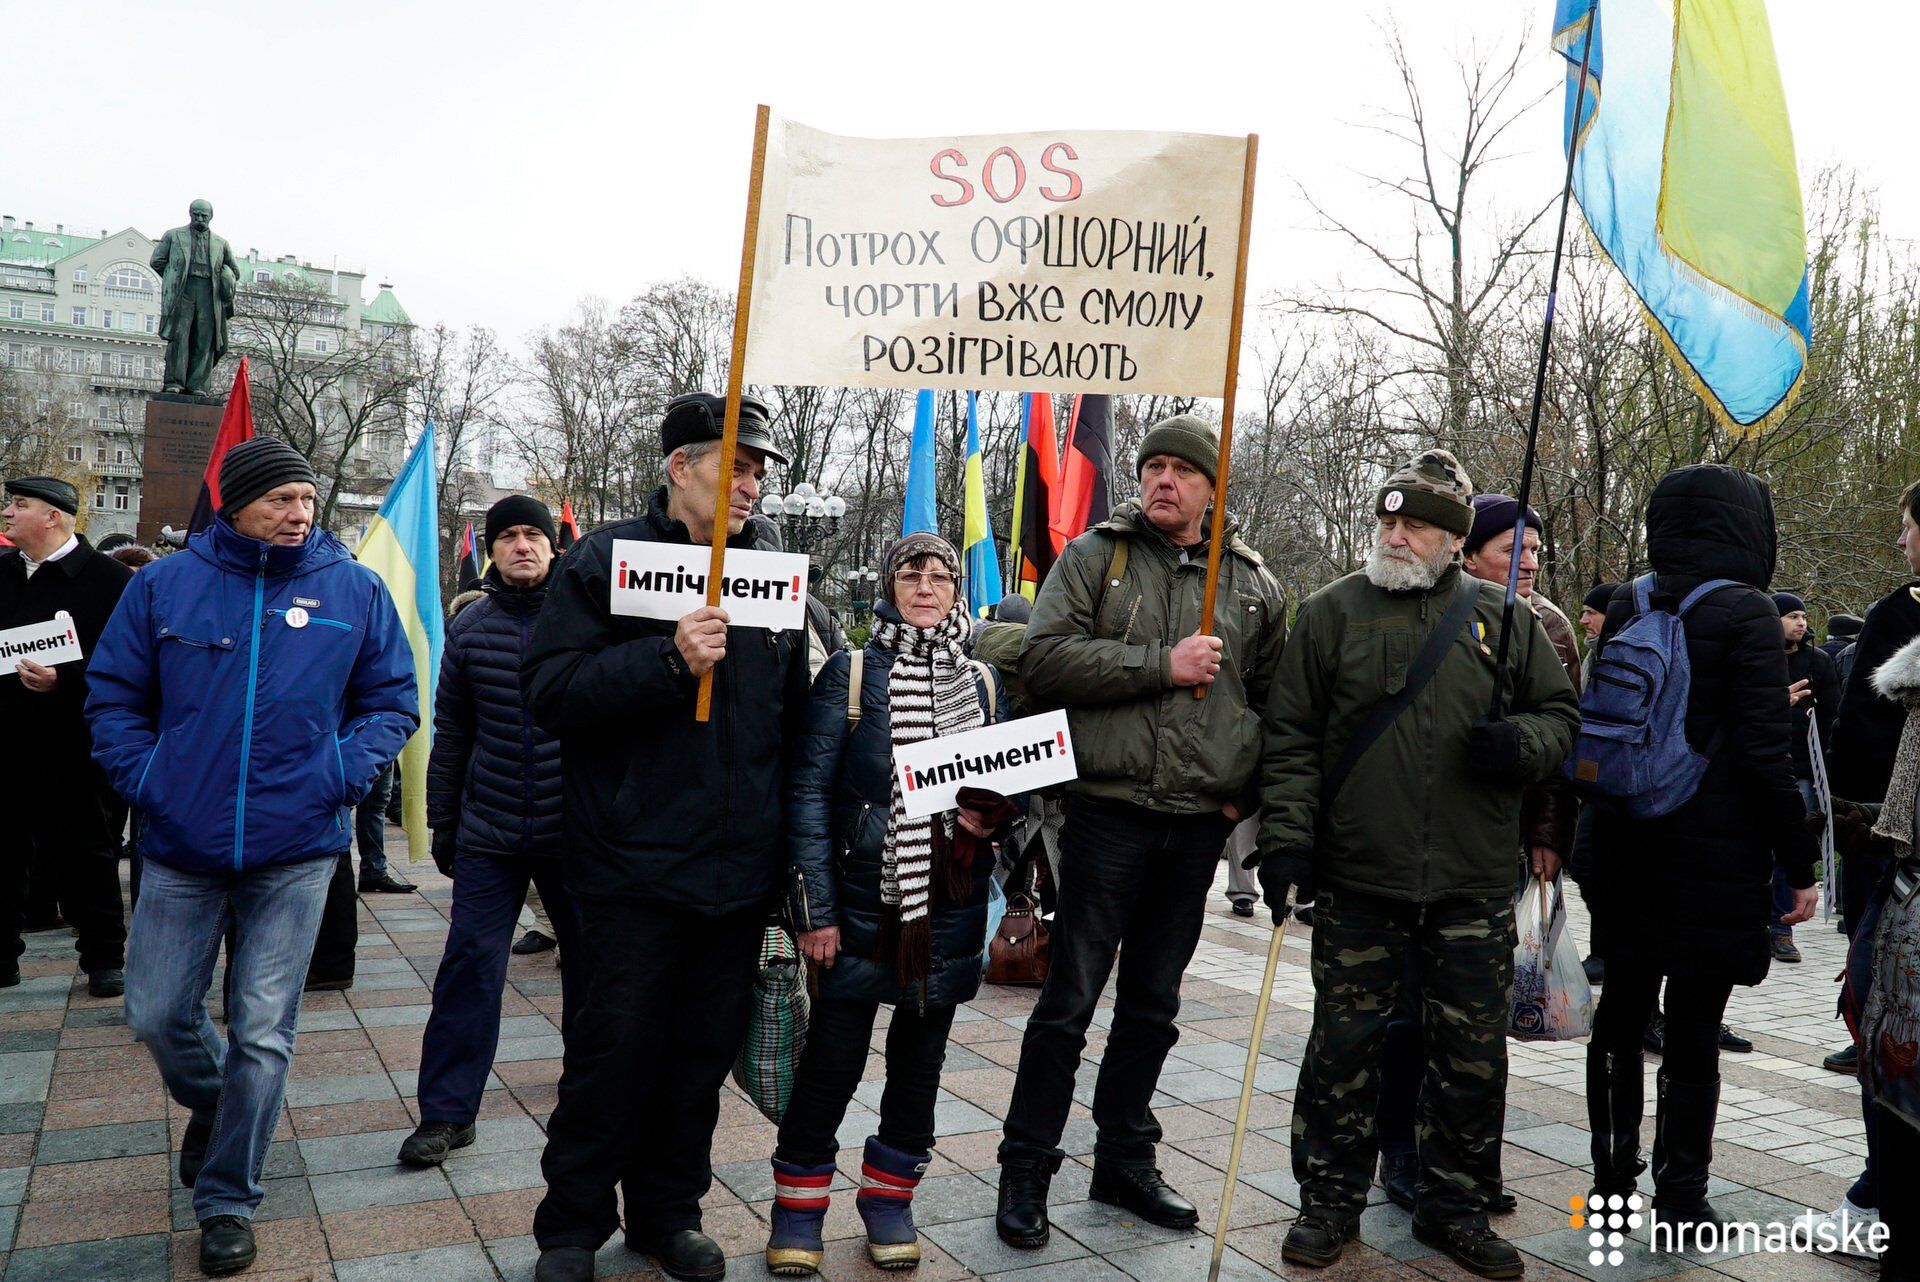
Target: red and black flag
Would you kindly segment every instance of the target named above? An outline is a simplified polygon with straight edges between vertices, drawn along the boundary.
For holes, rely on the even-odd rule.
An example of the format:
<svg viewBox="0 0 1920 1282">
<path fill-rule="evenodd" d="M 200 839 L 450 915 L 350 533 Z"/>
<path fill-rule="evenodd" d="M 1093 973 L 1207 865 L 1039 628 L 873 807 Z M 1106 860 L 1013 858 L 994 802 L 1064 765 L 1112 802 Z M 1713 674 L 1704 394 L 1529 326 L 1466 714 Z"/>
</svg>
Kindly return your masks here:
<svg viewBox="0 0 1920 1282">
<path fill-rule="evenodd" d="M 483 583 L 484 565 L 472 522 L 468 521 L 465 526 L 459 559 L 460 578 L 457 590 L 462 593 L 480 589 Z"/>
<path fill-rule="evenodd" d="M 236 373 L 232 391 L 226 403 L 188 528 L 189 535 L 210 527 L 221 504 L 218 480 L 221 465 L 228 450 L 255 435 L 251 413 L 248 360 L 242 355 Z"/>
<path fill-rule="evenodd" d="M 558 550 L 564 551 L 572 546 L 579 537 L 579 530 L 569 500 L 565 498 L 558 530 Z"/>
<path fill-rule="evenodd" d="M 1051 530 L 1053 508 L 1058 500 L 1058 459 L 1051 394 L 1029 393 L 1023 403 L 1024 444 L 1016 480 L 1011 542 L 1014 588 L 1031 601 L 1053 565 L 1063 544 Z"/>
<path fill-rule="evenodd" d="M 1075 396 L 1062 464 L 1057 506 L 1052 515 L 1052 529 L 1059 547 L 1110 516 L 1111 507 L 1112 465 L 1112 396 L 1088 394 Z"/>
</svg>

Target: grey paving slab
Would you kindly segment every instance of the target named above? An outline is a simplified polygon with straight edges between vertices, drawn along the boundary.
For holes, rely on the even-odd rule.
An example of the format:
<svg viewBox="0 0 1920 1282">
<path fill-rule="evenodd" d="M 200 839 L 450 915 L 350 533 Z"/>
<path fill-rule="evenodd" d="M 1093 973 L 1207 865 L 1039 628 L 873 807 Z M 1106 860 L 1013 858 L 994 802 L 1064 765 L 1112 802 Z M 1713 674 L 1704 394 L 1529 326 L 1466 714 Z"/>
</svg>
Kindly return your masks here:
<svg viewBox="0 0 1920 1282">
<path fill-rule="evenodd" d="M 38 1131 L 44 1118 L 45 1105 L 42 1099 L 12 1103 L 0 1103 L 0 1134 L 18 1134 Z"/>
<path fill-rule="evenodd" d="M 1171 1230 L 1154 1225 L 1125 1210 L 1093 1201 L 1081 1201 L 1055 1207 L 1050 1212 L 1050 1219 L 1056 1229 L 1063 1229 L 1097 1254 L 1106 1255 L 1138 1247 L 1182 1240 L 1192 1235 L 1195 1230 Z"/>
<path fill-rule="evenodd" d="M 66 1015 L 65 1026 L 71 1028 L 121 1026 L 125 1025 L 124 1008 L 118 1005 L 114 1006 L 69 1009 Z M 218 987 L 217 979 L 214 986 Z"/>
<path fill-rule="evenodd" d="M 931 1225 L 955 1222 L 994 1214 L 996 1207 L 997 1189 L 970 1173 L 924 1179 L 915 1192 L 913 1214 L 916 1224 L 923 1228 Z"/>
<path fill-rule="evenodd" d="M 0 989 L 0 1013 L 25 1011 L 62 1010 L 67 1006 L 72 984 L 71 975 L 53 975 L 26 979 L 12 988 Z"/>
<path fill-rule="evenodd" d="M 449 1159 L 442 1168 L 456 1193 L 465 1196 L 545 1187 L 541 1167 L 542 1150 L 535 1148 L 493 1153 L 468 1155 L 464 1152 Z"/>
<path fill-rule="evenodd" d="M 32 1029 L 0 1033 L 0 1054 L 57 1049 L 61 1031 L 57 1029 Z"/>
<path fill-rule="evenodd" d="M 503 1041 L 510 1039 L 544 1036 L 558 1033 L 558 1025 L 543 1014 L 503 1017 L 500 1022 L 500 1036 Z"/>
<path fill-rule="evenodd" d="M 1113 1254 L 1106 1258 L 1136 1282 L 1193 1282 L 1207 1276 L 1211 1255 L 1211 1239 L 1205 1235 L 1197 1235 L 1189 1240 L 1159 1244 Z M 1276 1275 L 1229 1247 L 1223 1255 L 1220 1276 L 1230 1282 L 1270 1282 Z"/>
<path fill-rule="evenodd" d="M 318 1214 L 309 1182 L 305 1177 L 263 1179 L 264 1197 L 253 1218 L 260 1222 L 309 1217 Z M 176 1186 L 171 1190 L 169 1203 L 171 1226 L 175 1231 L 193 1228 L 197 1221 L 193 1210 L 191 1190 Z"/>
<path fill-rule="evenodd" d="M 304 1010 L 297 1016 L 296 1033 L 343 1030 L 359 1027 L 360 1023 L 352 1009 L 337 1010 Z"/>
<path fill-rule="evenodd" d="M 41 1135 L 35 1156 L 35 1165 L 44 1165 L 168 1152 L 168 1137 L 165 1121 L 154 1121 L 50 1131 Z"/>
<path fill-rule="evenodd" d="M 991 1216 L 928 1227 L 923 1234 L 970 1271 L 984 1275 L 1091 1255 L 1087 1247 L 1063 1230 L 1056 1228 L 1045 1246 L 1036 1250 L 1018 1250 L 1008 1246 L 999 1239 Z"/>
<path fill-rule="evenodd" d="M 55 1057 L 54 1051 L 33 1051 L 0 1055 L 0 1104 L 27 1103 L 45 1101 Z M 60 1004 L 64 1006 L 64 996 Z"/>
<path fill-rule="evenodd" d="M 411 1133 L 411 1128 L 297 1140 L 309 1176 L 398 1165 L 397 1154 L 402 1143 Z"/>
<path fill-rule="evenodd" d="M 23 1201 L 31 1173 L 31 1167 L 22 1167 L 0 1169 L 0 1205 L 15 1205 Z"/>
<path fill-rule="evenodd" d="M 441 1199 L 452 1195 L 452 1188 L 439 1169 L 418 1170 L 396 1166 L 314 1176 L 309 1178 L 315 1207 L 322 1215 L 344 1210 L 401 1205 Z"/>
<path fill-rule="evenodd" d="M 1427 1258 L 1439 1254 L 1435 1249 L 1420 1242 L 1412 1235 L 1412 1214 L 1390 1203 L 1369 1207 L 1360 1218 L 1359 1240 L 1366 1245 L 1402 1262 Z"/>
<path fill-rule="evenodd" d="M 1231 1075 L 1207 1069 L 1196 1069 L 1183 1072 L 1163 1072 L 1159 1082 L 1159 1090 L 1181 1102 L 1196 1103 L 1238 1097 L 1241 1092 L 1241 1083 L 1237 1072 Z"/>
<path fill-rule="evenodd" d="M 404 1098 L 417 1095 L 419 1070 L 400 1070 L 388 1075 L 394 1091 Z M 483 1090 L 498 1090 L 505 1089 L 504 1084 L 495 1073 L 490 1072 L 484 1080 Z"/>
<path fill-rule="evenodd" d="M 990 1282 L 1128 1282 L 1130 1276 L 1100 1257 L 1089 1256 L 1080 1258 L 990 1275 Z"/>
<path fill-rule="evenodd" d="M 334 1275 L 339 1282 L 469 1282 L 493 1278 L 494 1270 L 485 1251 L 478 1242 L 460 1244 L 334 1263 Z"/>
<path fill-rule="evenodd" d="M 320 1077 L 288 1080 L 286 1094 L 286 1106 L 295 1107 L 374 1101 L 395 1098 L 397 1094 L 392 1079 L 385 1073 L 374 1072 L 353 1075 Z"/>
<path fill-rule="evenodd" d="M 385 1028 L 426 1025 L 431 1014 L 430 1004 L 396 1006 L 362 1009 L 354 1012 L 360 1024 L 368 1028 Z"/>
<path fill-rule="evenodd" d="M 1001 1121 L 972 1103 L 956 1099 L 946 1099 L 935 1102 L 935 1134 L 940 1137 L 969 1134 L 999 1129 Z"/>
<path fill-rule="evenodd" d="M 520 1062 L 533 1060 L 562 1058 L 564 1047 L 561 1035 L 549 1025 L 547 1033 L 538 1036 L 524 1037 L 502 1037 L 494 1058 L 496 1063 Z"/>
<path fill-rule="evenodd" d="M 0 1207 L 0 1252 L 10 1251 L 14 1243 L 20 1208 L 17 1204 Z"/>
<path fill-rule="evenodd" d="M 170 1275 L 169 1238 L 164 1234 L 149 1235 L 20 1250 L 9 1255 L 6 1264 L 6 1282 L 77 1282 L 94 1279 L 116 1282 L 166 1282 Z"/>
<path fill-rule="evenodd" d="M 534 1238 L 528 1235 L 488 1240 L 483 1246 L 493 1266 L 505 1282 L 532 1282 L 539 1252 Z"/>
</svg>

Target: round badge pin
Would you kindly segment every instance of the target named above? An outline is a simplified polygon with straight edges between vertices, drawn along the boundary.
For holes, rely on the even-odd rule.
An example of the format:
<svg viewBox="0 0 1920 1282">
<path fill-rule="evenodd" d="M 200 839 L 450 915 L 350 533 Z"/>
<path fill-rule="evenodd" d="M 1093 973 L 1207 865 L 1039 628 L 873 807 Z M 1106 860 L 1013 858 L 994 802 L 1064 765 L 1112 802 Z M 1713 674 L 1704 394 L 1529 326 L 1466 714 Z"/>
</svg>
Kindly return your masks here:
<svg viewBox="0 0 1920 1282">
<path fill-rule="evenodd" d="M 1397 490 L 1392 490 L 1387 493 L 1383 502 L 1383 507 L 1386 512 L 1391 513 L 1399 511 L 1404 503 L 1404 492 Z"/>
<path fill-rule="evenodd" d="M 310 617 L 308 612 L 305 608 L 296 606 L 288 610 L 285 617 L 288 626 L 298 629 L 307 627 Z"/>
</svg>

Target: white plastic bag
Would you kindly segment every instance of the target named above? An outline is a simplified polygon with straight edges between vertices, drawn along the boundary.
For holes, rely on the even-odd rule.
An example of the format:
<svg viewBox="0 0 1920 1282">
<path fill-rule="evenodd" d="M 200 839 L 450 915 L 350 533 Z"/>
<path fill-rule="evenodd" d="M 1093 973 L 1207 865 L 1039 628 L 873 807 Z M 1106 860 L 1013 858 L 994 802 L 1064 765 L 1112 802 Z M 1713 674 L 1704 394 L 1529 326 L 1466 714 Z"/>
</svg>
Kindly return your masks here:
<svg viewBox="0 0 1920 1282">
<path fill-rule="evenodd" d="M 1518 940 L 1515 952 L 1509 1035 L 1522 1040 L 1562 1041 L 1586 1036 L 1592 1032 L 1594 1000 L 1575 942 L 1568 930 L 1563 878 L 1554 880 L 1550 913 L 1543 879 L 1533 878 L 1521 894 L 1515 908 Z"/>
</svg>

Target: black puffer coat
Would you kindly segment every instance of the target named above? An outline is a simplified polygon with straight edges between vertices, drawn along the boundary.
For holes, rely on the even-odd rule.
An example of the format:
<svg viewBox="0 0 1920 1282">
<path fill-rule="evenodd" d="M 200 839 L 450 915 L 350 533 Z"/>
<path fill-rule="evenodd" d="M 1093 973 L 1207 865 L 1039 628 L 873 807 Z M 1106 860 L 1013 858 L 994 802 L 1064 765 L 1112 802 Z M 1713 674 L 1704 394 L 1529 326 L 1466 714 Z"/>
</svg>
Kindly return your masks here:
<svg viewBox="0 0 1920 1282">
<path fill-rule="evenodd" d="M 1690 744 L 1711 757 L 1699 791 L 1666 817 L 1640 823 L 1606 811 L 1597 815 L 1592 895 L 1595 950 L 1604 960 L 1753 986 L 1765 978 L 1770 960 L 1771 877 L 1776 861 L 1796 888 L 1812 885 L 1817 848 L 1797 789 L 1790 745 L 1795 723 L 1786 692 L 1787 667 L 1778 614 L 1766 592 L 1775 565 L 1776 535 L 1770 492 L 1760 479 L 1732 467 L 1705 463 L 1668 472 L 1654 490 L 1648 509 L 1648 553 L 1658 583 L 1654 602 L 1669 607 L 1705 579 L 1726 578 L 1747 586 L 1721 589 L 1698 604 L 1684 622 L 1692 680 L 1685 731 Z M 1609 608 L 1603 643 L 1631 617 L 1631 596 L 1623 593 Z"/>
<path fill-rule="evenodd" d="M 458 824 L 457 849 L 491 857 L 556 857 L 561 853 L 564 813 L 560 741 L 536 724 L 520 687 L 520 673 L 546 593 L 545 584 L 527 591 L 510 588 L 489 568 L 480 599 L 461 611 L 448 627 L 436 695 L 433 744 L 428 773 L 427 820 L 434 829 Z"/>
<path fill-rule="evenodd" d="M 860 723 L 850 728 L 847 714 L 850 656 L 845 650 L 832 655 L 816 678 L 800 762 L 792 779 L 789 813 L 789 900 L 795 924 L 803 931 L 838 925 L 842 950 L 833 966 L 819 972 L 820 993 L 829 998 L 902 1004 L 922 1008 L 956 1005 L 975 996 L 982 978 L 989 878 L 994 860 L 989 857 L 975 859 L 972 892 L 964 903 L 951 902 L 936 875 L 932 891 L 932 963 L 924 989 L 902 990 L 890 960 L 876 960 L 882 914 L 881 869 L 893 774 L 888 688 L 895 652 L 869 644 L 864 651 Z M 989 707 L 989 692 L 976 673 L 983 710 Z M 1006 718 L 1003 693 L 998 710 L 987 714 L 988 721 Z"/>
<path fill-rule="evenodd" d="M 1903 705 L 1876 692 L 1872 682 L 1873 673 L 1920 632 L 1920 581 L 1897 588 L 1868 609 L 1844 683 L 1833 733 L 1829 766 L 1834 795 L 1863 803 L 1879 803 L 1885 796 L 1908 710 Z"/>
</svg>

